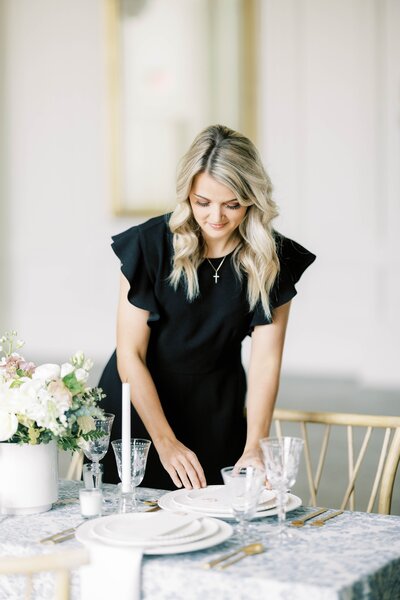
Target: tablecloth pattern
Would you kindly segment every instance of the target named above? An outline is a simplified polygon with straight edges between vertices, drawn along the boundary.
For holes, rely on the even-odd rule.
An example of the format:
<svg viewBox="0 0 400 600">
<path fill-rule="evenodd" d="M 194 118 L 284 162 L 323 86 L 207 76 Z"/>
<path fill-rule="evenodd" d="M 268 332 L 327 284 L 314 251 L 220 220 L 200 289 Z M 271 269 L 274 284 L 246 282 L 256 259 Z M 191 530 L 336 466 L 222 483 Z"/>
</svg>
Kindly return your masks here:
<svg viewBox="0 0 400 600">
<path fill-rule="evenodd" d="M 400 600 L 400 517 L 348 511 L 320 528 L 306 526 L 298 530 L 293 528 L 293 540 L 281 547 L 269 548 L 268 540 L 276 522 L 276 516 L 255 520 L 257 536 L 266 546 L 266 552 L 243 560 L 225 571 L 203 570 L 203 563 L 233 548 L 235 544 L 231 540 L 209 549 L 183 554 L 144 557 L 142 568 L 142 600 L 203 600 L 211 598 L 218 600 L 259 600 L 263 598 L 282 600 Z M 17 556 L 56 551 L 80 546 L 75 539 L 56 546 L 40 545 L 37 540 L 61 530 L 78 525 L 82 521 L 78 503 L 62 502 L 71 498 L 77 498 L 80 482 L 60 481 L 60 500 L 50 512 L 29 516 L 0 516 L 0 556 L 10 555 Z M 0 600 L 21 600 L 21 578 L 0 577 Z M 46 600 L 51 597 L 52 581 L 51 575 L 38 579 L 35 599 Z M 140 497 L 156 498 L 166 492 L 141 488 Z M 79 599 L 79 577 L 75 574 L 73 578 L 73 599 Z M 303 515 L 311 509 L 302 507 L 290 513 L 289 520 Z M 113 486 L 106 486 L 107 493 L 111 493 Z"/>
</svg>

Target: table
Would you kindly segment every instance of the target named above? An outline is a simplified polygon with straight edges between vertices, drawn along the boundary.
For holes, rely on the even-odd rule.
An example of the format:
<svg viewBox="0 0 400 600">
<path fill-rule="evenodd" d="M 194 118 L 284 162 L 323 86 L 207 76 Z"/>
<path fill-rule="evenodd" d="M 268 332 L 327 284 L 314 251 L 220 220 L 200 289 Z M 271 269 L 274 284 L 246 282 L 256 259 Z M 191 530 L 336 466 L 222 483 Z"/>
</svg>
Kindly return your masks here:
<svg viewBox="0 0 400 600">
<path fill-rule="evenodd" d="M 294 540 L 288 545 L 281 548 L 268 549 L 268 533 L 276 521 L 275 516 L 256 520 L 255 524 L 267 548 L 266 553 L 244 559 L 225 571 L 204 570 L 201 564 L 234 547 L 231 540 L 212 548 L 187 554 L 143 557 L 142 570 L 142 600 L 262 600 L 354 600 L 362 599 L 377 600 L 400 600 L 400 517 L 348 511 L 322 528 L 304 527 L 300 530 L 294 529 Z M 13 517 L 0 517 L 0 555 L 26 555 L 80 546 L 74 539 L 52 547 L 37 544 L 39 539 L 78 524 L 81 520 L 78 503 L 68 503 L 68 498 L 77 498 L 80 482 L 60 481 L 60 500 L 51 511 L 37 515 Z M 21 595 L 15 587 L 15 580 L 10 585 L 10 578 L 0 577 L 0 600 L 20 600 Z M 149 498 L 159 497 L 164 491 L 140 488 L 140 494 Z M 37 599 L 47 600 L 48 582 L 43 581 Z M 297 518 L 311 509 L 302 507 L 289 514 L 289 519 Z M 73 598 L 78 599 L 79 579 L 75 576 Z"/>
</svg>

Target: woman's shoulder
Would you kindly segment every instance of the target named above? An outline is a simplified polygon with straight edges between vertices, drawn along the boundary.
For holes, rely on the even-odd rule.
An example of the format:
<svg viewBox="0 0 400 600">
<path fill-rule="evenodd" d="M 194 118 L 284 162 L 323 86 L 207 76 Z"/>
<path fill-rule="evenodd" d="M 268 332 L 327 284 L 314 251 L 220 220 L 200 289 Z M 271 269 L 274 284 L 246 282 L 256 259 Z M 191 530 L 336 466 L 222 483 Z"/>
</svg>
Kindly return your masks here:
<svg viewBox="0 0 400 600">
<path fill-rule="evenodd" d="M 170 212 L 162 215 L 151 218 L 144 222 L 130 227 L 127 229 L 111 237 L 114 242 L 119 239 L 130 239 L 143 238 L 146 240 L 158 240 L 162 237 L 168 235 L 170 230 L 168 224 L 170 216 Z"/>
<path fill-rule="evenodd" d="M 274 229 L 273 235 L 275 240 L 277 253 L 280 263 L 281 270 L 287 268 L 291 272 L 292 278 L 295 282 L 299 279 L 304 270 L 314 262 L 317 256 L 299 243 L 285 236 Z"/>
</svg>

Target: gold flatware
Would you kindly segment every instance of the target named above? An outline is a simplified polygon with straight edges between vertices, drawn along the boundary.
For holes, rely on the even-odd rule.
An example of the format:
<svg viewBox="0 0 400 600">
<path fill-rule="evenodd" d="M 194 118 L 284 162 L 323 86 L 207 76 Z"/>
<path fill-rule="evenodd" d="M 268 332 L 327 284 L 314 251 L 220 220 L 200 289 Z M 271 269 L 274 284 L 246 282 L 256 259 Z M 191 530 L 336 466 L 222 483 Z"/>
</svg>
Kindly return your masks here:
<svg viewBox="0 0 400 600">
<path fill-rule="evenodd" d="M 75 527 L 73 527 L 56 533 L 43 539 L 39 540 L 40 543 L 54 543 L 58 538 L 62 538 L 70 534 L 74 534 L 75 531 L 78 526 L 78 525 Z"/>
<path fill-rule="evenodd" d="M 327 521 L 340 515 L 344 512 L 343 510 L 339 510 L 337 511 L 332 513 L 325 517 L 321 519 L 318 519 L 310 524 L 311 526 L 315 526 L 319 527 L 323 526 L 326 522 Z"/>
<path fill-rule="evenodd" d="M 156 512 L 162 509 L 161 508 L 159 505 L 155 505 L 157 506 L 154 506 L 148 510 L 144 511 L 147 513 L 152 512 Z"/>
<path fill-rule="evenodd" d="M 299 519 L 296 519 L 290 522 L 290 524 L 296 527 L 303 527 L 306 521 L 315 517 L 329 510 L 330 509 L 324 508 L 322 508 L 310 513 Z"/>
<path fill-rule="evenodd" d="M 69 534 L 61 537 L 56 538 L 52 543 L 55 544 L 61 543 L 70 539 L 73 539 L 75 536 L 75 532 L 73 532 Z"/>
<path fill-rule="evenodd" d="M 247 556 L 251 556 L 265 552 L 265 547 L 260 543 L 256 543 L 258 544 L 253 544 L 253 548 L 246 547 L 242 549 L 241 554 L 229 561 L 225 561 L 221 564 L 216 567 L 218 570 L 222 570 L 234 564 L 247 557 Z"/>
<path fill-rule="evenodd" d="M 212 568 L 220 563 L 225 561 L 238 554 L 241 555 L 239 559 L 243 558 L 246 556 L 259 553 L 264 551 L 264 548 L 262 544 L 258 542 L 254 543 L 240 547 L 233 551 L 215 559 L 203 564 L 203 567 L 207 569 Z"/>
</svg>

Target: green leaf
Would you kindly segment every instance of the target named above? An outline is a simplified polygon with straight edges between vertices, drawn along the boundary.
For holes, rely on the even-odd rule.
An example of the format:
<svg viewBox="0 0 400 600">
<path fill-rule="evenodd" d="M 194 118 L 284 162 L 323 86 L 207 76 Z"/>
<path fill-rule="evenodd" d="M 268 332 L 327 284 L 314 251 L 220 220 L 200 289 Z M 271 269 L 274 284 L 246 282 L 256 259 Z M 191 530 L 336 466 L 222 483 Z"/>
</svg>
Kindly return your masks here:
<svg viewBox="0 0 400 600">
<path fill-rule="evenodd" d="M 78 381 L 74 372 L 67 374 L 63 379 L 63 381 L 66 386 L 71 392 L 74 395 L 82 391 L 82 384 Z"/>
<path fill-rule="evenodd" d="M 14 380 L 10 386 L 10 388 L 16 388 L 20 387 L 23 383 L 23 381 L 19 380 Z"/>
</svg>

